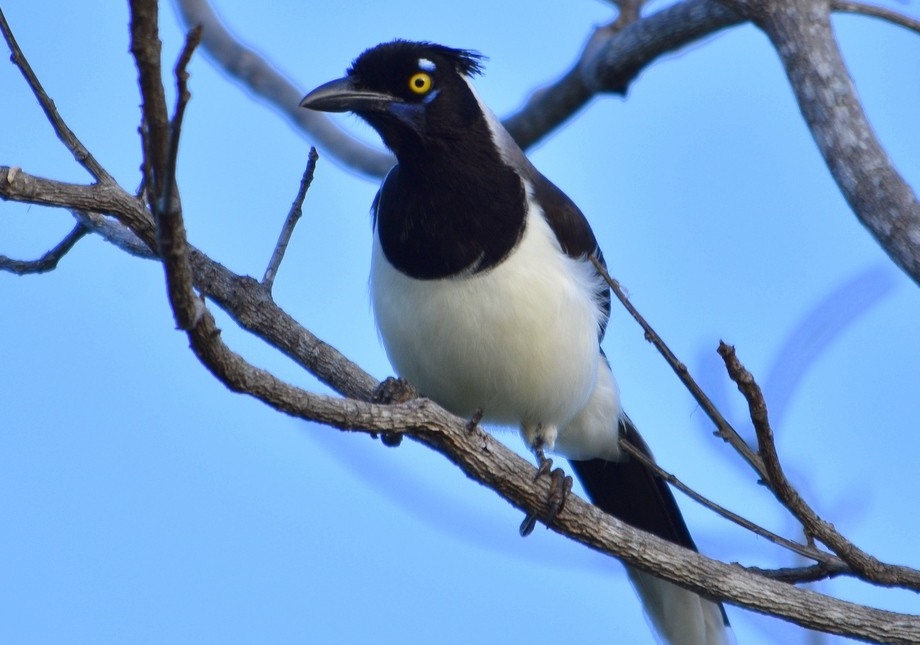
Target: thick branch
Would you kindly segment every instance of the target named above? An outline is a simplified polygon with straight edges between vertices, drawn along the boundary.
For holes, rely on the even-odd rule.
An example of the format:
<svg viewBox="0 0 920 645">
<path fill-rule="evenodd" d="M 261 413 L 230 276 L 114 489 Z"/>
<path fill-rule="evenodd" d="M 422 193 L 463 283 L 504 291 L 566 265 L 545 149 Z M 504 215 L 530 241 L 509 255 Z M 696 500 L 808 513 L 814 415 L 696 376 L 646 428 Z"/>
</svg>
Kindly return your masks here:
<svg viewBox="0 0 920 645">
<path fill-rule="evenodd" d="M 595 30 L 573 67 L 557 80 L 534 93 L 519 112 L 505 120 L 505 125 L 521 146 L 526 149 L 544 137 L 577 112 L 597 92 L 623 93 L 640 72 L 660 57 L 717 31 L 742 22 L 742 17 L 711 0 L 687 0 L 623 27 L 623 20 Z M 175 0 L 185 25 L 203 24 L 204 28 L 203 47 L 217 65 L 242 82 L 250 90 L 276 107 L 332 157 L 352 169 L 371 176 L 382 177 L 393 164 L 393 158 L 358 141 L 339 128 L 326 116 L 297 108 L 303 92 L 282 76 L 270 63 L 235 39 L 224 26 L 207 0 Z"/>
<path fill-rule="evenodd" d="M 152 204 L 163 192 L 163 176 L 166 172 L 169 132 L 169 121 L 164 88 L 162 83 L 161 56 L 162 45 L 159 38 L 157 2 L 149 0 L 131 0 L 131 52 L 135 59 L 138 71 L 138 80 L 142 98 L 142 123 L 141 130 L 144 160 L 148 182 L 147 192 Z"/>
<path fill-rule="evenodd" d="M 898 172 L 872 130 L 840 53 L 830 22 L 830 6 L 827 0 L 723 0 L 725 4 L 750 17 L 769 37 L 780 57 L 804 118 L 825 161 L 843 195 L 862 224 L 869 230 L 895 263 L 920 284 L 920 201 Z"/>
</svg>

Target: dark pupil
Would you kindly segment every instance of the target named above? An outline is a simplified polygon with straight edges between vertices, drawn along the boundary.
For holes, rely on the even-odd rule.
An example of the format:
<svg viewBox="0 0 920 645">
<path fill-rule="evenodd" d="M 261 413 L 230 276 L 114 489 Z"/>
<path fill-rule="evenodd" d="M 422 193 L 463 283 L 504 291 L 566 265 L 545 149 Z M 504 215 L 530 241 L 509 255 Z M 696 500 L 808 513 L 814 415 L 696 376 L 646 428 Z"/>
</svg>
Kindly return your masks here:
<svg viewBox="0 0 920 645">
<path fill-rule="evenodd" d="M 415 81 L 415 85 L 418 89 L 419 88 L 423 87 L 425 82 L 423 78 L 417 78 Z"/>
</svg>

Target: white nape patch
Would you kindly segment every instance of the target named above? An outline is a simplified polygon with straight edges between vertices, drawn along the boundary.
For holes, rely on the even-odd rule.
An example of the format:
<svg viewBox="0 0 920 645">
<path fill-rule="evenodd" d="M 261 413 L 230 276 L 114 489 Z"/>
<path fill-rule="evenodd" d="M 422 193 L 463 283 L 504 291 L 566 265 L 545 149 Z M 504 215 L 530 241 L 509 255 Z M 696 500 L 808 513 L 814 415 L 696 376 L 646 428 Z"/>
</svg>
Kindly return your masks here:
<svg viewBox="0 0 920 645">
<path fill-rule="evenodd" d="M 428 72 L 434 72 L 437 68 L 436 64 L 432 61 L 421 57 L 418 61 L 418 69 Z"/>
</svg>

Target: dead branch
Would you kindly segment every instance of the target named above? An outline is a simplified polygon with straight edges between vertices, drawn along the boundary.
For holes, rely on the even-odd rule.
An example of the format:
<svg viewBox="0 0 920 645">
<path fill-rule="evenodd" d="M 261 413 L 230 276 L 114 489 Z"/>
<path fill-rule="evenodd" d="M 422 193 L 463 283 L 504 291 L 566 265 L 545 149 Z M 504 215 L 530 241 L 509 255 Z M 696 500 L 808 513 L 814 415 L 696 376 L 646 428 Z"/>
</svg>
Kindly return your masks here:
<svg viewBox="0 0 920 645">
<path fill-rule="evenodd" d="M 761 479 L 765 474 L 764 467 L 759 456 L 754 453 L 736 430 L 724 417 L 711 400 L 693 378 L 685 364 L 681 362 L 631 302 L 619 282 L 612 278 L 595 255 L 591 259 L 595 267 L 604 279 L 614 295 L 643 330 L 646 340 L 655 347 L 717 428 L 716 434 L 734 448 L 756 472 Z"/>
<path fill-rule="evenodd" d="M 302 207 L 308 190 L 312 182 L 318 156 L 316 148 L 311 146 L 306 167 L 300 183 L 300 187 L 283 226 L 274 250 L 262 279 L 263 286 L 271 292 L 274 280 L 291 238 L 294 229 L 302 214 Z"/>
<path fill-rule="evenodd" d="M 777 498 L 803 526 L 807 535 L 816 538 L 828 546 L 844 561 L 864 578 L 885 586 L 898 586 L 920 591 L 920 572 L 907 567 L 883 563 L 859 548 L 840 534 L 831 524 L 820 518 L 817 514 L 797 492 L 788 480 L 780 463 L 768 417 L 767 407 L 760 389 L 753 377 L 737 358 L 734 348 L 724 343 L 720 343 L 719 350 L 731 379 L 735 382 L 748 403 L 750 414 L 758 441 L 758 451 L 763 461 L 767 476 L 764 481 Z"/>
<path fill-rule="evenodd" d="M 0 254 L 0 270 L 8 271 L 20 275 L 49 272 L 55 269 L 60 261 L 88 232 L 85 226 L 78 222 L 72 230 L 54 247 L 35 260 L 28 261 L 16 260 Z"/>
<path fill-rule="evenodd" d="M 841 192 L 856 215 L 894 262 L 920 284 L 920 201 L 896 169 L 872 130 L 845 65 L 831 27 L 829 3 L 819 0 L 720 0 L 727 6 L 748 18 L 766 33 L 779 55 L 803 116 L 822 155 Z"/>
<path fill-rule="evenodd" d="M 620 447 L 642 463 L 660 477 L 698 503 L 739 526 L 805 558 L 817 561 L 823 566 L 826 571 L 838 574 L 845 573 L 850 570 L 843 561 L 826 552 L 820 550 L 811 545 L 803 545 L 783 537 L 763 527 L 758 525 L 712 501 L 689 487 L 673 474 L 665 470 L 658 464 L 630 443 L 621 439 Z"/>
</svg>

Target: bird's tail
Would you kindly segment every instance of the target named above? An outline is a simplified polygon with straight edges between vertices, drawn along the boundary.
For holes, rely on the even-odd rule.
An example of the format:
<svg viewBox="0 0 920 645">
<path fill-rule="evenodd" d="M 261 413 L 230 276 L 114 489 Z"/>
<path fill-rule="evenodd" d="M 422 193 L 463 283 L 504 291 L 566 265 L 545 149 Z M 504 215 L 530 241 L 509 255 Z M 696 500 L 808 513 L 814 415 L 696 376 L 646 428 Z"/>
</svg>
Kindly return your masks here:
<svg viewBox="0 0 920 645">
<path fill-rule="evenodd" d="M 690 549 L 697 550 L 668 484 L 635 459 L 625 454 L 621 462 L 611 462 L 600 459 L 586 460 L 570 460 L 572 467 L 593 503 L 604 511 L 633 526 Z M 671 645 L 727 645 L 734 642 L 723 606 L 673 584 L 641 571 L 627 567 L 628 574 L 659 636 Z M 620 436 L 651 458 L 650 450 L 625 414 L 620 423 Z"/>
</svg>

